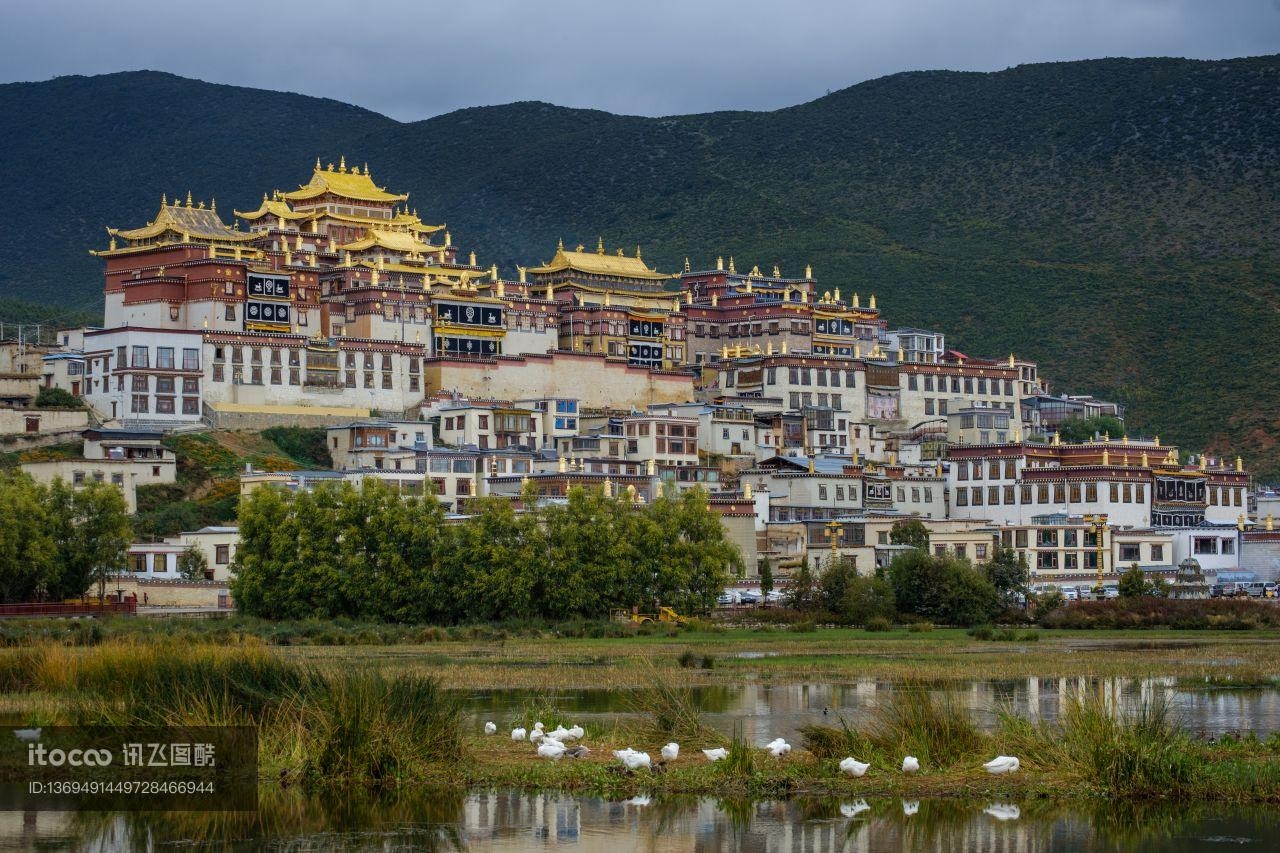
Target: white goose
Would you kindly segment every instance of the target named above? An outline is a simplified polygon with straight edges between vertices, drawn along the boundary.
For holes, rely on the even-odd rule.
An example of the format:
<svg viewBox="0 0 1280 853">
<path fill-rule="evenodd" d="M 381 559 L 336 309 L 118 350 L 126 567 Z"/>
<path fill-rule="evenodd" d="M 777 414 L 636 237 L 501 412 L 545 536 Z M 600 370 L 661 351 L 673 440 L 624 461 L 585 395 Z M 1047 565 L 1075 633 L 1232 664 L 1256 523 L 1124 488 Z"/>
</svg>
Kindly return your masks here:
<svg viewBox="0 0 1280 853">
<path fill-rule="evenodd" d="M 902 772 L 909 774 L 919 772 L 920 768 L 919 760 L 914 756 L 909 755 L 904 758 L 902 764 Z"/>
<path fill-rule="evenodd" d="M 545 736 L 559 741 L 563 741 L 570 738 L 571 732 L 562 726 L 558 726 L 553 731 L 547 732 Z"/>
<path fill-rule="evenodd" d="M 622 762 L 627 769 L 631 771 L 635 771 L 642 768 L 651 769 L 651 759 L 647 752 L 633 752 L 622 757 Z"/>
<path fill-rule="evenodd" d="M 537 752 L 538 756 L 557 761 L 564 755 L 566 748 L 563 744 L 557 741 L 544 738 L 537 748 Z"/>
<path fill-rule="evenodd" d="M 485 723 L 484 728 L 484 733 L 487 735 L 494 735 L 497 731 L 497 727 L 495 723 L 490 721 Z"/>
<path fill-rule="evenodd" d="M 702 751 L 709 762 L 714 762 L 724 759 L 728 756 L 728 750 L 722 746 L 718 748 L 708 749 L 702 749 Z"/>
<path fill-rule="evenodd" d="M 634 749 L 628 747 L 626 748 L 612 751 L 613 756 L 621 762 L 625 763 L 625 758 L 636 753 Z"/>
<path fill-rule="evenodd" d="M 570 739 L 579 740 L 583 738 L 585 734 L 584 729 L 578 725 L 574 725 L 568 730 L 567 735 Z"/>
<path fill-rule="evenodd" d="M 662 747 L 661 751 L 662 759 L 669 762 L 677 759 L 680 747 L 678 743 L 674 742 L 671 742 Z"/>
<path fill-rule="evenodd" d="M 525 741 L 527 738 L 527 730 L 522 727 L 517 727 L 512 730 L 511 735 L 511 739 L 514 741 Z"/>
<path fill-rule="evenodd" d="M 547 736 L 543 730 L 534 728 L 530 733 L 529 731 L 528 740 L 532 743 L 537 743 L 543 740 Z"/>
<path fill-rule="evenodd" d="M 1012 773 L 1018 770 L 1020 766 L 1018 758 L 1011 756 L 1005 756 L 1001 755 L 983 765 L 987 772 L 994 775 L 999 775 Z"/>
<path fill-rule="evenodd" d="M 841 772 L 852 777 L 860 777 L 864 776 L 871 764 L 860 762 L 852 757 L 847 757 L 839 762 L 839 768 Z"/>
<path fill-rule="evenodd" d="M 765 746 L 765 750 L 766 748 L 774 758 L 780 758 L 790 753 L 792 748 L 783 738 L 777 738 Z"/>
</svg>

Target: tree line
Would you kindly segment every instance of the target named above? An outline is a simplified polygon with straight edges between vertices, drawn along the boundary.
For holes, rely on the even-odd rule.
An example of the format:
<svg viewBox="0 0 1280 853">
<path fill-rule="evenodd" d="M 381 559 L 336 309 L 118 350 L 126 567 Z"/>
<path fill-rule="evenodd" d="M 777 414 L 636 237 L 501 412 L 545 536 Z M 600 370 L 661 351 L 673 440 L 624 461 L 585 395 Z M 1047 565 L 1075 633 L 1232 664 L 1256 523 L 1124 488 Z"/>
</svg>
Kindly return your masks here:
<svg viewBox="0 0 1280 853">
<path fill-rule="evenodd" d="M 944 624 L 969 626 L 990 622 L 1025 593 L 1029 572 L 1026 562 L 1014 550 L 996 546 L 990 560 L 978 566 L 952 554 L 930 554 L 927 527 L 915 519 L 895 523 L 890 538 L 893 544 L 908 546 L 885 567 L 878 567 L 872 575 L 860 575 L 851 559 L 840 559 L 815 573 L 807 561 L 796 571 L 786 588 L 788 602 L 794 609 L 850 624 L 865 625 L 872 620 L 893 620 L 902 616 Z"/>
<path fill-rule="evenodd" d="M 524 619 L 599 618 L 614 608 L 649 607 L 661 602 L 685 613 L 709 610 L 741 558 L 701 489 L 665 493 L 646 506 L 603 494 L 603 490 L 571 489 L 563 501 L 547 501 L 526 490 L 520 512 L 510 500 L 483 497 L 468 503 L 466 519 L 449 520 L 433 496 L 404 498 L 378 480 L 367 479 L 359 486 L 329 483 L 307 492 L 261 487 L 240 502 L 240 539 L 231 586 L 238 607 L 247 614 L 277 619 L 347 617 L 410 623 L 449 624 Z"/>
<path fill-rule="evenodd" d="M 59 478 L 47 485 L 37 483 L 24 472 L 5 472 L 0 475 L 0 516 L 6 520 L 0 527 L 0 598 L 4 603 L 54 601 L 81 597 L 95 584 L 103 596 L 107 578 L 124 568 L 132 531 L 124 500 L 116 486 L 93 482 L 75 489 Z"/>
</svg>

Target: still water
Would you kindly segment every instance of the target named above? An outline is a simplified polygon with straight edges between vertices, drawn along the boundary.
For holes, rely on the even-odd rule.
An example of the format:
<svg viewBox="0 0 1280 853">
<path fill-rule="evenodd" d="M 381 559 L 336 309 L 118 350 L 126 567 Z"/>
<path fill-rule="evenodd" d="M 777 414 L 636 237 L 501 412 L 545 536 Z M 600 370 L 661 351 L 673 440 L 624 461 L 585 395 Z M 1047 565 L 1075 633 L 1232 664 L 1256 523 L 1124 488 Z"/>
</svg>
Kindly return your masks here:
<svg viewBox="0 0 1280 853">
<path fill-rule="evenodd" d="M 1275 850 L 1280 844 L 1280 811 L 1259 809 L 1073 807 L 946 800 L 794 800 L 783 802 L 727 802 L 710 799 L 686 799 L 610 801 L 565 795 L 494 792 L 469 795 L 425 792 L 381 800 L 364 797 L 321 800 L 290 791 L 264 790 L 257 815 L 0 813 L 0 850 L 50 850 L 117 851 L 150 850 L 316 851 L 365 850 L 572 851 L 610 853 L 629 851 L 738 851 L 822 853 L 829 851 L 998 851 L 1002 853 L 1048 853 L 1052 851 L 1136 851 Z"/>
<path fill-rule="evenodd" d="M 1021 717 L 1055 719 L 1066 701 L 1080 692 L 1101 696 L 1121 711 L 1157 699 L 1165 700 L 1181 724 L 1192 733 L 1215 737 L 1230 732 L 1254 732 L 1263 738 L 1280 729 L 1280 689 L 1203 690 L 1170 678 L 1028 678 L 938 685 L 935 692 L 952 694 L 964 702 L 980 725 L 994 726 L 998 709 L 1006 707 Z M 800 684 L 774 685 L 761 683 L 693 688 L 705 722 L 728 735 L 737 726 L 744 736 L 760 746 L 776 737 L 798 739 L 797 728 L 810 723 L 838 724 L 840 718 L 857 727 L 898 685 L 885 680 L 864 679 L 842 684 Z M 634 702 L 634 690 L 578 690 L 543 693 L 525 690 L 464 691 L 464 701 L 475 722 L 492 719 L 502 727 L 525 709 L 551 708 L 585 725 L 593 723 L 606 727 L 629 712 Z"/>
</svg>

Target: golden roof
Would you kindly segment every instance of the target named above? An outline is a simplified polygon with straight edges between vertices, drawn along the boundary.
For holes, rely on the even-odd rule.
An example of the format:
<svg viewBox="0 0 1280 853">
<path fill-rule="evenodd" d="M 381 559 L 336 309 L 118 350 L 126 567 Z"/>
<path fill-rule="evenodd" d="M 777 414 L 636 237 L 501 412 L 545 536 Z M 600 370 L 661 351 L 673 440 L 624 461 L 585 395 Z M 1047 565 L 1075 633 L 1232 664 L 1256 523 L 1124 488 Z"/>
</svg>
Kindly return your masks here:
<svg viewBox="0 0 1280 853">
<path fill-rule="evenodd" d="M 257 210 L 249 212 L 233 211 L 236 217 L 248 220 L 256 220 L 268 215 L 278 217 L 287 220 L 298 220 L 316 218 L 317 214 L 313 212 L 304 213 L 293 211 L 286 202 L 277 198 L 270 199 L 264 194 L 261 205 Z"/>
<path fill-rule="evenodd" d="M 337 247 L 343 251 L 362 251 L 376 246 L 408 254 L 423 254 L 443 251 L 445 247 L 431 245 L 420 241 L 411 233 L 370 228 L 364 237 L 359 240 Z"/>
<path fill-rule="evenodd" d="M 596 252 L 574 251 L 567 250 L 560 244 L 552 261 L 544 266 L 530 267 L 527 272 L 537 274 L 545 274 L 571 270 L 588 274 L 656 281 L 671 279 L 672 276 L 660 273 L 647 267 L 640 256 L 639 249 L 634 257 L 624 256 L 620 250 L 614 255 L 608 255 L 604 253 L 602 244 L 599 244 Z"/>
<path fill-rule="evenodd" d="M 189 195 L 185 207 L 177 202 L 171 205 L 163 201 L 157 215 L 146 226 L 135 229 L 107 229 L 110 236 L 132 241 L 150 239 L 169 233 L 188 239 L 242 242 L 253 240 L 255 236 L 233 230 L 221 220 L 214 207 L 192 206 Z"/>
<path fill-rule="evenodd" d="M 326 211 L 316 215 L 341 221 L 375 226 L 404 228 L 420 233 L 430 234 L 444 229 L 446 225 L 428 225 L 422 222 L 415 214 L 401 213 L 389 220 L 387 219 Z"/>
<path fill-rule="evenodd" d="M 288 200 L 308 200 L 329 193 L 352 200 L 377 202 L 393 202 L 406 200 L 409 195 L 388 193 L 384 188 L 376 186 L 373 182 L 367 168 L 363 172 L 358 166 L 347 172 L 344 159 L 341 165 L 337 170 L 331 164 L 323 168 L 317 163 L 309 183 L 292 192 L 283 193 L 282 197 Z"/>
</svg>

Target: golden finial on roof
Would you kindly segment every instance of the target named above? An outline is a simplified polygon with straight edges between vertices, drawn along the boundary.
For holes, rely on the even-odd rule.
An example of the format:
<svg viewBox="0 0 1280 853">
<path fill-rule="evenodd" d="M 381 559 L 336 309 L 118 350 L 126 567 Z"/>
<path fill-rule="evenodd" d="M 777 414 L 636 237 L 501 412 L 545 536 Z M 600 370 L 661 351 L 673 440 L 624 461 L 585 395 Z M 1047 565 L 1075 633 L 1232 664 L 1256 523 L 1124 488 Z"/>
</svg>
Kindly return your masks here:
<svg viewBox="0 0 1280 853">
<path fill-rule="evenodd" d="M 361 170 L 359 166 L 353 166 L 352 169 L 352 173 L 357 175 L 361 174 Z"/>
<path fill-rule="evenodd" d="M 834 301 L 837 303 L 841 302 L 841 296 L 840 289 L 837 287 L 834 291 Z"/>
<path fill-rule="evenodd" d="M 1059 446 L 1061 442 L 1060 441 L 1060 434 L 1057 430 L 1053 433 L 1052 442 L 1052 446 Z"/>
<path fill-rule="evenodd" d="M 596 250 L 597 254 L 604 254 L 604 248 L 603 243 L 602 236 L 598 236 L 598 244 Z"/>
<path fill-rule="evenodd" d="M 1207 456 L 1203 453 L 1201 453 L 1199 459 L 1199 466 L 1201 471 L 1207 470 Z"/>
<path fill-rule="evenodd" d="M 205 202 L 202 200 L 200 200 L 197 205 L 198 209 L 202 209 L 201 210 L 205 209 Z"/>
<path fill-rule="evenodd" d="M 721 356 L 722 360 L 728 360 L 728 345 L 723 343 L 722 347 L 722 351 Z"/>
<path fill-rule="evenodd" d="M 112 236 L 109 241 L 109 249 L 114 251 L 117 247 L 116 238 Z"/>
<path fill-rule="evenodd" d="M 327 164 L 327 171 L 331 171 L 329 172 L 335 171 L 335 165 L 331 162 Z"/>
<path fill-rule="evenodd" d="M 773 270 L 772 274 L 774 278 L 781 278 L 780 266 L 776 264 L 773 266 Z"/>
<path fill-rule="evenodd" d="M 315 170 L 320 172 L 321 168 L 321 161 L 318 155 L 315 163 Z"/>
<path fill-rule="evenodd" d="M 635 256 L 637 260 L 642 260 L 641 248 L 638 244 L 636 247 L 636 254 Z"/>
<path fill-rule="evenodd" d="M 557 251 L 564 251 L 564 246 L 562 237 L 558 239 Z"/>
<path fill-rule="evenodd" d="M 729 263 L 729 273 L 736 273 L 736 269 L 734 260 L 734 256 L 730 256 Z"/>
<path fill-rule="evenodd" d="M 211 200 L 210 205 L 210 209 L 215 212 L 216 212 L 216 198 L 212 199 Z"/>
<path fill-rule="evenodd" d="M 1242 462 L 1242 458 L 1238 455 L 1235 460 L 1235 472 L 1243 472 Z"/>
<path fill-rule="evenodd" d="M 490 274 L 492 281 L 497 282 L 499 278 L 497 265 L 495 263 L 491 265 Z"/>
<path fill-rule="evenodd" d="M 162 193 L 162 207 L 168 206 L 167 205 L 167 195 L 164 193 Z"/>
<path fill-rule="evenodd" d="M 749 279 L 746 283 L 746 287 L 745 289 L 747 293 L 753 293 L 753 287 L 752 283 Z"/>
<path fill-rule="evenodd" d="M 623 251 L 621 247 L 617 247 L 615 255 L 616 254 L 617 257 L 624 257 L 624 255 Z"/>
<path fill-rule="evenodd" d="M 371 177 L 371 172 L 370 174 L 369 168 L 366 161 L 363 167 L 363 171 L 366 177 Z"/>
<path fill-rule="evenodd" d="M 1160 445 L 1160 439 L 1158 435 L 1156 435 L 1153 442 L 1155 447 L 1159 447 Z"/>
<path fill-rule="evenodd" d="M 566 457 L 561 456 L 558 461 L 558 472 L 564 474 L 562 473 L 567 473 L 568 468 L 567 461 Z"/>
<path fill-rule="evenodd" d="M 526 283 L 526 274 L 527 268 L 519 266 L 517 266 L 518 276 L 519 276 L 518 281 L 522 284 Z"/>
<path fill-rule="evenodd" d="M 877 306 L 876 295 L 872 294 L 869 300 L 869 310 L 877 310 Z"/>
<path fill-rule="evenodd" d="M 686 257 L 684 263 L 684 271 L 687 272 L 691 271 L 690 261 L 688 257 Z"/>
<path fill-rule="evenodd" d="M 851 302 L 853 308 L 860 308 L 860 300 L 859 293 L 855 292 L 852 298 L 852 304 Z"/>
<path fill-rule="evenodd" d="M 693 305 L 693 295 L 692 291 L 686 291 L 685 293 L 686 305 Z"/>
<path fill-rule="evenodd" d="M 340 155 L 339 171 L 344 173 L 348 170 L 345 163 L 345 155 Z"/>
<path fill-rule="evenodd" d="M 831 291 L 825 291 L 820 301 L 820 304 L 828 304 L 831 300 Z"/>
<path fill-rule="evenodd" d="M 806 264 L 805 269 L 805 279 L 812 279 L 813 274 L 811 265 Z"/>
<path fill-rule="evenodd" d="M 186 207 L 188 208 L 192 207 L 193 202 L 192 199 L 192 194 L 190 189 L 187 194 L 186 201 Z"/>
<path fill-rule="evenodd" d="M 469 265 L 473 267 L 476 266 L 477 262 L 476 253 L 472 250 L 469 257 L 470 261 Z"/>
<path fill-rule="evenodd" d="M 1102 465 L 1106 466 L 1110 464 L 1109 461 L 1109 453 L 1108 449 L 1104 446 L 1102 453 Z"/>
<path fill-rule="evenodd" d="M 722 256 L 717 256 L 716 267 L 717 271 L 724 271 L 724 260 Z"/>
<path fill-rule="evenodd" d="M 1144 450 L 1141 455 L 1141 464 L 1144 468 L 1149 466 L 1149 457 L 1148 452 Z"/>
<path fill-rule="evenodd" d="M 451 247 L 451 234 L 448 230 L 445 233 L 445 247 Z"/>
<path fill-rule="evenodd" d="M 758 265 L 754 265 L 749 273 L 749 277 L 760 277 L 761 275 Z"/>
</svg>

